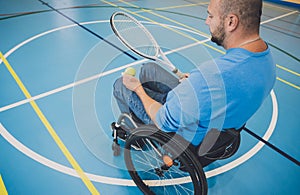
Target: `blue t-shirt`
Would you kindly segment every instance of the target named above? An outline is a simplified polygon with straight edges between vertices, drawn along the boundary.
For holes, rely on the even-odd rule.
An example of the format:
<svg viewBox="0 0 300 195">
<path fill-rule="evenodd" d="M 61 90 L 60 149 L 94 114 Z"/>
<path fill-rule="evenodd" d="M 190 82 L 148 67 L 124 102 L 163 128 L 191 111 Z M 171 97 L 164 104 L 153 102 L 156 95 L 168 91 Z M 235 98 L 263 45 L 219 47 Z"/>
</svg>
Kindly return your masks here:
<svg viewBox="0 0 300 195">
<path fill-rule="evenodd" d="M 217 59 L 206 62 L 202 64 L 190 72 L 190 76 L 169 92 L 165 103 L 159 110 L 156 116 L 156 121 L 159 128 L 167 132 L 176 132 L 194 145 L 199 145 L 205 136 L 208 129 L 215 128 L 219 129 L 236 128 L 240 128 L 259 108 L 272 89 L 275 82 L 275 66 L 269 48 L 265 52 L 253 53 L 241 48 L 233 48 L 226 51 L 226 54 Z"/>
</svg>

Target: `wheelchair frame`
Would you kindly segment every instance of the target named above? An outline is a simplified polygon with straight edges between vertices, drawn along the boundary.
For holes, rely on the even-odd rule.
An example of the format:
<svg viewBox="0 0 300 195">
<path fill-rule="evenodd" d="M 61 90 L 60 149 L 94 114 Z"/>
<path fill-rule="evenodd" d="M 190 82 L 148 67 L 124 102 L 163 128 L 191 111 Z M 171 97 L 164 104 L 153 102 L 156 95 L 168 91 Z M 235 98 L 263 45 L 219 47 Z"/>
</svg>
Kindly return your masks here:
<svg viewBox="0 0 300 195">
<path fill-rule="evenodd" d="M 194 148 L 187 141 L 177 134 L 170 134 L 162 131 L 153 125 L 144 125 L 137 122 L 133 118 L 133 116 L 127 113 L 122 113 L 119 117 L 116 123 L 112 123 L 113 137 L 113 142 L 112 149 L 115 156 L 119 156 L 121 151 L 119 139 L 125 142 L 124 155 L 126 166 L 131 177 L 140 190 L 145 194 L 207 194 L 208 189 L 205 175 L 202 165 L 206 166 L 210 163 L 216 160 L 228 158 L 237 152 L 240 144 L 240 132 L 244 126 L 238 130 L 232 129 L 226 130 L 226 134 L 230 134 L 233 138 L 220 143 L 219 145 L 215 144 L 221 132 L 216 129 L 212 129 L 207 133 L 199 148 Z"/>
</svg>

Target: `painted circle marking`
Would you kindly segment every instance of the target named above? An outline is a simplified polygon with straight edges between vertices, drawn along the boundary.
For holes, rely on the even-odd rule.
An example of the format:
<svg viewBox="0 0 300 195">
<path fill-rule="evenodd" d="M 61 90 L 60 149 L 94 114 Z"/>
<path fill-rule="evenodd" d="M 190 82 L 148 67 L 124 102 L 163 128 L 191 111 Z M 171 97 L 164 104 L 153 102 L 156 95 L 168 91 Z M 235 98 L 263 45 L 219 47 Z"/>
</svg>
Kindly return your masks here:
<svg viewBox="0 0 300 195">
<path fill-rule="evenodd" d="M 50 160 L 28 148 L 10 134 L 0 122 L 0 133 L 10 144 L 23 153 L 32 159 L 48 167 L 71 176 L 80 177 L 75 170 Z M 248 160 L 258 152 L 265 144 L 259 141 L 255 146 L 243 155 L 229 163 L 215 169 L 206 172 L 207 178 L 212 177 L 225 172 L 238 166 Z M 114 178 L 92 174 L 87 172 L 86 174 L 90 180 L 97 182 L 108 184 L 127 186 L 135 186 L 134 182 L 130 179 L 126 179 Z M 271 92 L 272 105 L 273 109 L 272 116 L 269 127 L 263 137 L 267 142 L 273 132 L 276 126 L 278 115 L 278 106 L 276 96 L 273 90 Z M 10 50 L 4 55 L 6 58 L 18 49 L 24 45 L 38 38 L 56 31 L 73 27 L 78 26 L 75 24 L 60 27 L 41 33 L 26 40 L 22 42 Z M 79 24 L 91 24 L 109 22 L 108 20 L 101 20 L 103 21 L 98 21 L 84 22 Z M 182 178 L 176 181 L 179 183 L 186 182 L 186 178 Z M 191 32 L 193 32 L 185 29 L 184 30 Z M 1 59 L 0 63 L 1 65 L 2 61 Z"/>
</svg>

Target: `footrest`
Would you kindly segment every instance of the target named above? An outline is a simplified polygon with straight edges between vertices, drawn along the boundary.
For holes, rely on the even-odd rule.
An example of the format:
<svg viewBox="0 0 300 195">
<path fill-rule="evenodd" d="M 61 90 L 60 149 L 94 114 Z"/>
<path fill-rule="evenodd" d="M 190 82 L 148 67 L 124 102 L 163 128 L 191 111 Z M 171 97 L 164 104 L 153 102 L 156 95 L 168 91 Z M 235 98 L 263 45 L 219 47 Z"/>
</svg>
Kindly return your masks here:
<svg viewBox="0 0 300 195">
<path fill-rule="evenodd" d="M 111 128 L 113 132 L 112 133 L 112 137 L 114 137 L 114 131 L 116 131 L 116 134 L 119 139 L 125 142 L 125 140 L 126 140 L 128 136 L 128 132 L 122 128 L 123 127 L 117 125 L 116 122 L 114 122 L 111 124 Z"/>
</svg>

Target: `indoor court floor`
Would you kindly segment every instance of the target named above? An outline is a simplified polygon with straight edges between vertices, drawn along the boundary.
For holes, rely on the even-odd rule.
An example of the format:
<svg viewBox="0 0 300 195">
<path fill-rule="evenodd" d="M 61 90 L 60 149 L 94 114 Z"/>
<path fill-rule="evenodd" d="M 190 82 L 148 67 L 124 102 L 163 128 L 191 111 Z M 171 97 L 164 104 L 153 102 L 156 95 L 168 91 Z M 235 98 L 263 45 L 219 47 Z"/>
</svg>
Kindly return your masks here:
<svg viewBox="0 0 300 195">
<path fill-rule="evenodd" d="M 195 65 L 224 54 L 224 50 L 210 42 L 209 31 L 205 23 L 208 1 L 201 0 L 45 0 L 0 0 L 0 139 L 0 194 L 48 194 L 115 194 L 124 195 L 141 194 L 131 179 L 125 167 L 123 156 L 114 157 L 111 147 L 112 141 L 110 124 L 117 119 L 119 112 L 112 94 L 112 86 L 115 81 L 127 67 L 132 66 L 138 70 L 146 60 L 129 51 L 116 37 L 110 27 L 109 20 L 113 12 L 122 11 L 132 14 L 149 29 L 172 62 L 184 72 L 188 72 Z M 261 37 L 269 44 L 276 64 L 277 78 L 274 89 L 259 110 L 247 123 L 248 128 L 280 150 L 281 154 L 249 134 L 243 131 L 241 145 L 237 153 L 228 159 L 218 161 L 205 168 L 209 188 L 208 193 L 212 195 L 263 194 L 286 194 L 293 195 L 300 194 L 300 149 L 299 133 L 300 129 L 300 23 L 299 0 L 292 3 L 264 1 L 261 28 Z M 125 55 L 123 51 L 127 51 L 131 55 Z"/>
</svg>

